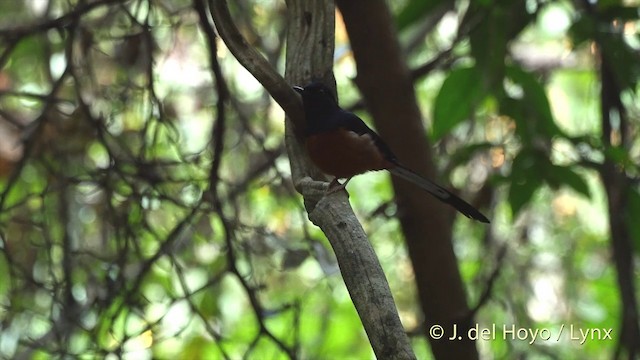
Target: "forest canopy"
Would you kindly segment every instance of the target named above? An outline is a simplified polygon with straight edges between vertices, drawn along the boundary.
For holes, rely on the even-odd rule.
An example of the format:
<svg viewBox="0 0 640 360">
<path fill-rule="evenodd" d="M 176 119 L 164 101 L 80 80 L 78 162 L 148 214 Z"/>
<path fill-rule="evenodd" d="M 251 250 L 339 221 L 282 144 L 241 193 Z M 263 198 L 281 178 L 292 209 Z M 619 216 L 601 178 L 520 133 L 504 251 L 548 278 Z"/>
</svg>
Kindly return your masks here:
<svg viewBox="0 0 640 360">
<path fill-rule="evenodd" d="M 638 306 L 640 231 L 640 110 L 639 105 L 640 49 L 638 0 L 528 1 L 316 0 L 259 1 L 185 0 L 0 0 L 0 358 L 255 359 L 416 358 L 421 359 L 572 358 L 635 358 L 640 355 Z M 353 177 L 344 193 L 325 195 L 327 178 L 309 161 L 304 149 L 300 99 L 290 86 L 325 81 L 343 108 L 358 115 L 386 141 L 402 163 L 464 199 L 492 220 L 490 225 L 472 221 L 418 189 L 380 170 Z M 356 276 L 371 273 L 371 284 Z"/>
</svg>

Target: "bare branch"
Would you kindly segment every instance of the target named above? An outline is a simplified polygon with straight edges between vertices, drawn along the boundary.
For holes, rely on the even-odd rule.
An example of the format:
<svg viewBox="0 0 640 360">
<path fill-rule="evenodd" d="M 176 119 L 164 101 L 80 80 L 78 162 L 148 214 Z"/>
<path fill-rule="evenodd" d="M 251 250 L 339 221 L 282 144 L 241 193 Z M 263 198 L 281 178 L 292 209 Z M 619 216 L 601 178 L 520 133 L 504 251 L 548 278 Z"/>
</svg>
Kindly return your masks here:
<svg viewBox="0 0 640 360">
<path fill-rule="evenodd" d="M 248 44 L 233 22 L 227 6 L 226 0 L 213 0 L 211 3 L 211 14 L 215 23 L 217 31 L 231 52 L 240 63 L 261 83 L 274 99 L 293 120 L 299 129 L 303 128 L 303 113 L 301 104 L 298 96 L 289 84 L 275 70 L 261 54 L 251 47 Z"/>
<path fill-rule="evenodd" d="M 303 194 L 310 220 L 322 229 L 334 249 L 343 278 L 376 356 L 381 359 L 415 359 L 408 337 L 400 321 L 390 289 L 376 255 L 362 227 L 355 216 L 344 193 L 337 193 L 330 196 L 325 196 L 326 183 L 320 183 L 308 177 L 311 172 L 304 170 L 309 165 L 304 152 L 295 138 L 289 122 L 287 122 L 287 146 L 296 188 Z M 286 79 L 296 83 L 306 83 L 312 80 L 320 80 L 331 85 L 334 81 L 332 73 L 334 42 L 334 5 L 332 1 L 291 0 L 287 2 L 289 9 L 289 32 L 287 42 L 287 60 Z"/>
</svg>

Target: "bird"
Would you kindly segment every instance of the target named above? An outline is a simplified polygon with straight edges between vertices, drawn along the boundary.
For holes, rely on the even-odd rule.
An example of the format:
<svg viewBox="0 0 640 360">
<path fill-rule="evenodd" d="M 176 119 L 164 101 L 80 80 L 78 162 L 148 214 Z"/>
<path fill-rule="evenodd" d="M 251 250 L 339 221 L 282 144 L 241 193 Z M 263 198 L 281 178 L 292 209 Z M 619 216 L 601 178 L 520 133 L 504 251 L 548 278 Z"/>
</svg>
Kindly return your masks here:
<svg viewBox="0 0 640 360">
<path fill-rule="evenodd" d="M 304 145 L 311 161 L 323 172 L 334 177 L 328 189 L 328 193 L 344 189 L 351 178 L 369 171 L 387 170 L 393 175 L 411 182 L 441 201 L 450 205 L 467 217 L 484 223 L 491 222 L 480 211 L 443 187 L 423 177 L 405 166 L 399 161 L 390 148 L 378 134 L 370 128 L 354 113 L 343 110 L 339 105 L 331 90 L 321 82 L 312 82 L 304 86 L 293 86 L 293 89 L 301 95 L 306 121 L 304 132 Z M 341 185 L 338 179 L 346 179 Z"/>
</svg>

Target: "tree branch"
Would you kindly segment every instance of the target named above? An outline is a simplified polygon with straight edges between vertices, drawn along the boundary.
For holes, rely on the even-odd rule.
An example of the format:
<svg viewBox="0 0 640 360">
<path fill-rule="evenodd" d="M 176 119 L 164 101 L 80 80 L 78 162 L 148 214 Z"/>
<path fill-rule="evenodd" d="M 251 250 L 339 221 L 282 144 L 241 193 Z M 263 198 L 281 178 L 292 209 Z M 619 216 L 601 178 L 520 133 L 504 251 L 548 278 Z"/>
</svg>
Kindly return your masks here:
<svg viewBox="0 0 640 360">
<path fill-rule="evenodd" d="M 323 175 L 310 163 L 299 141 L 302 121 L 296 120 L 302 110 L 299 98 L 294 96 L 291 88 L 257 51 L 249 47 L 234 25 L 224 0 L 213 0 L 212 14 L 220 36 L 240 63 L 260 81 L 293 120 L 286 120 L 286 139 L 294 183 L 298 191 L 303 194 L 310 220 L 322 229 L 333 247 L 347 288 L 377 357 L 383 359 L 415 359 L 409 340 L 400 321 L 387 281 L 373 249 L 352 210 L 344 192 L 324 197 L 327 184 L 312 179 L 324 179 Z M 332 72 L 334 43 L 334 6 L 332 1 L 316 0 L 288 0 L 287 4 L 289 9 L 289 22 L 287 44 L 287 60 L 286 79 L 295 84 L 304 84 L 314 80 L 321 80 L 327 84 L 334 84 Z"/>
<path fill-rule="evenodd" d="M 298 96 L 292 88 L 260 53 L 248 45 L 246 41 L 235 25 L 229 11 L 226 0 L 212 0 L 210 9 L 217 31 L 230 51 L 239 62 L 244 67 L 259 81 L 294 122 L 298 130 L 304 128 L 303 118 L 304 118 L 302 106 Z"/>
<path fill-rule="evenodd" d="M 436 171 L 420 112 L 414 92 L 411 73 L 407 66 L 394 26 L 394 20 L 384 0 L 336 0 L 345 23 L 356 62 L 358 74 L 355 81 L 363 95 L 381 136 L 386 140 L 400 160 L 412 169 L 431 178 L 435 177 Z M 392 178 L 400 220 L 416 277 L 416 283 L 427 325 L 439 325 L 450 330 L 455 323 L 464 331 L 470 325 L 466 316 L 469 312 L 464 289 L 451 239 L 453 211 L 442 207 L 441 203 L 405 181 Z M 478 359 L 478 354 L 473 341 L 466 338 L 454 342 L 443 339 L 429 338 L 434 356 L 438 359 Z"/>
<path fill-rule="evenodd" d="M 613 260 L 616 270 L 622 308 L 621 315 L 621 328 L 618 346 L 614 358 L 619 358 L 623 348 L 627 353 L 629 360 L 635 358 L 640 352 L 640 328 L 634 276 L 633 247 L 632 239 L 628 230 L 630 225 L 626 223 L 630 219 L 628 206 L 629 194 L 629 184 L 625 175 L 616 162 L 606 156 L 600 171 L 600 176 L 607 195 L 610 233 L 613 253 Z M 617 131 L 621 133 L 629 126 L 625 109 L 620 96 L 622 91 L 614 76 L 611 62 L 603 53 L 600 47 L 600 75 L 602 84 L 600 96 L 601 102 L 601 116 L 602 138 L 603 143 L 607 148 L 625 147 L 625 137 L 621 135 L 623 144 L 615 144 L 612 139 Z M 617 113 L 620 119 L 619 129 L 614 128 L 611 117 L 612 113 Z"/>
</svg>

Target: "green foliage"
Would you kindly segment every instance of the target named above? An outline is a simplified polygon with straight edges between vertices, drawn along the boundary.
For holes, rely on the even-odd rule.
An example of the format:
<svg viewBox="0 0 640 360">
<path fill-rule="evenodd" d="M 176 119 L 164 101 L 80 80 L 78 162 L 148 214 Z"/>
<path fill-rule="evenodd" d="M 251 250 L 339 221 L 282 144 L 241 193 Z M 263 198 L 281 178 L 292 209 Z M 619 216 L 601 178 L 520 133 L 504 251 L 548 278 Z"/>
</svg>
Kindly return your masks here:
<svg viewBox="0 0 640 360">
<path fill-rule="evenodd" d="M 470 36 L 472 66 L 457 67 L 446 73 L 438 97 L 452 93 L 452 78 L 462 72 L 473 73 L 476 80 L 481 73 L 485 89 L 482 95 L 497 101 L 497 114 L 482 106 L 472 90 L 480 85 L 459 85 L 456 100 L 455 109 L 449 103 L 449 119 L 445 119 L 437 101 L 434 106 L 433 127 L 434 139 L 447 144 L 457 141 L 458 147 L 450 161 L 456 165 L 463 164 L 489 149 L 500 150 L 493 153 L 504 155 L 506 168 L 494 176 L 494 185 L 508 187 L 506 195 L 514 218 L 524 214 L 552 223 L 540 226 L 527 223 L 526 227 L 547 234 L 544 239 L 529 239 L 533 234 L 525 235 L 521 244 L 508 246 L 521 257 L 534 259 L 520 270 L 531 275 L 540 258 L 550 256 L 564 264 L 554 270 L 565 282 L 562 302 L 576 310 L 575 316 L 565 317 L 561 322 L 571 321 L 584 327 L 616 329 L 619 323 L 615 296 L 606 286 L 617 286 L 613 272 L 607 264 L 609 256 L 603 246 L 606 217 L 602 212 L 602 190 L 594 191 L 593 161 L 599 164 L 604 158 L 613 160 L 617 167 L 632 177 L 637 173 L 637 160 L 628 146 L 637 146 L 637 129 L 634 125 L 624 130 L 634 133 L 624 146 L 605 147 L 600 140 L 598 85 L 598 72 L 593 63 L 585 60 L 588 56 L 584 44 L 600 41 L 602 54 L 613 64 L 613 75 L 623 91 L 630 89 L 625 95 L 635 100 L 638 83 L 636 37 L 622 31 L 625 23 L 632 28 L 638 20 L 637 9 L 629 9 L 616 2 L 599 2 L 593 8 L 597 15 L 571 8 L 572 25 L 565 36 L 572 37 L 577 64 L 530 70 L 521 62 L 510 57 L 510 43 L 519 41 L 514 35 L 524 31 L 525 45 L 549 43 L 549 39 L 535 39 L 534 30 L 519 26 L 535 20 L 540 12 L 528 14 L 523 8 L 520 16 L 511 11 L 512 5 L 508 2 L 473 2 L 465 19 L 469 20 L 480 11 L 489 21 L 482 21 Z M 500 294 L 500 303 L 518 303 L 528 298 L 529 304 L 535 300 L 535 292 L 516 284 L 523 281 L 527 285 L 535 282 L 508 273 L 506 269 L 514 265 L 512 256 L 500 274 L 509 288 L 493 291 Z M 488 346 L 487 356 L 496 357 L 535 356 L 536 348 L 519 343 L 496 340 L 479 346 Z M 577 347 L 573 344 L 551 345 L 552 354 L 573 357 L 571 348 L 594 358 L 613 351 L 611 342 L 591 341 Z M 530 319 L 531 307 L 524 307 L 515 318 L 500 320 L 506 309 L 486 310 L 486 323 L 514 323 L 537 327 L 558 325 L 558 318 L 546 323 Z M 637 251 L 638 235 L 632 219 L 637 218 L 638 198 L 637 185 L 631 185 L 626 220 Z M 476 266 L 465 266 L 463 255 L 461 267 L 469 281 L 483 275 Z M 527 240 L 539 244 L 549 244 L 553 255 L 538 253 Z M 474 132 L 476 143 L 458 139 L 463 133 L 467 135 L 480 123 L 482 131 Z M 557 195 L 550 195 L 563 188 L 573 189 L 575 195 Z M 506 299 L 502 292 L 519 293 L 520 299 Z M 597 210 L 582 213 L 583 219 L 572 217 L 597 204 Z M 506 237 L 510 244 L 516 234 L 507 231 Z M 455 127 L 465 121 L 474 122 L 466 127 Z M 500 133 L 494 124 L 506 124 Z M 486 122 L 493 116 L 499 116 L 500 121 Z M 568 243 L 573 243 L 571 250 L 561 250 Z M 566 205 L 575 201 L 589 206 Z M 544 231 L 558 231 L 553 237 Z M 564 140 L 569 140 L 571 144 L 565 149 Z M 583 200 L 571 200 L 576 195 L 581 196 Z M 481 135 L 487 136 L 491 141 L 485 142 Z M 627 116 L 635 111 L 632 105 Z M 583 162 L 593 166 L 582 167 Z"/>
<path fill-rule="evenodd" d="M 447 2 L 443 0 L 409 0 L 396 15 L 396 23 L 399 31 L 401 31 L 417 23 L 419 23 L 433 11 L 444 5 Z"/>
<path fill-rule="evenodd" d="M 519 135 L 523 141 L 533 141 L 538 137 L 542 136 L 546 139 L 550 139 L 556 136 L 563 135 L 554 120 L 546 94 L 541 84 L 529 73 L 518 67 L 511 66 L 506 69 L 507 78 L 520 88 L 522 94 L 516 99 L 509 98 L 506 102 L 508 107 L 505 110 L 506 114 L 510 116 L 515 120 L 518 131 L 522 131 Z"/>
<path fill-rule="evenodd" d="M 170 359 L 289 358 L 288 351 L 307 359 L 368 358 L 374 356 L 324 235 L 309 223 L 300 197 L 293 191 L 283 144 L 282 116 L 263 91 L 221 44 L 216 54 L 229 88 L 222 153 L 214 154 L 212 129 L 219 113 L 207 47 L 190 1 L 106 3 L 59 23 L 55 19 L 75 8 L 74 2 L 53 0 L 47 9 L 36 9 L 36 2 L 0 2 L 0 206 L 0 357 L 33 359 L 122 357 Z M 446 19 L 407 52 L 411 64 L 434 60 L 428 77 L 415 79 L 432 117 L 429 129 L 442 179 L 452 178 L 464 198 L 475 199 L 492 216 L 491 232 L 464 221 L 455 222 L 454 242 L 471 307 L 477 304 L 491 281 L 492 289 L 474 318 L 481 327 L 512 325 L 557 332 L 562 324 L 591 328 L 620 328 L 618 278 L 611 260 L 605 195 L 597 174 L 605 160 L 627 176 L 628 197 L 622 218 L 635 247 L 634 263 L 640 250 L 638 170 L 637 95 L 640 64 L 637 60 L 638 36 L 623 29 L 638 26 L 638 10 L 619 1 L 599 1 L 587 10 L 569 2 L 484 1 L 454 2 Z M 377 173 L 355 178 L 349 185 L 350 198 L 378 253 L 408 331 L 420 328 L 424 317 L 417 303 L 416 280 L 395 217 L 404 216 L 385 174 Z M 535 343 L 501 337 L 477 342 L 482 358 L 612 357 L 619 335 L 611 342 L 539 341 Z M 249 40 L 276 65 L 282 63 L 285 16 L 284 2 L 236 2 L 233 16 Z M 598 54 L 602 52 L 624 94 L 630 126 L 607 146 L 601 135 Z M 416 34 L 429 16 L 446 4 L 442 1 L 407 0 L 394 15 L 401 36 Z M 540 15 L 550 6 L 562 8 L 572 25 L 550 36 Z M 421 332 L 411 339 L 419 358 L 431 357 L 427 337 Z M 350 66 L 336 66 L 338 78 L 353 77 Z M 212 185 L 211 166 L 218 154 L 222 164 Z M 347 81 L 340 82 L 346 93 L 356 93 Z"/>
<path fill-rule="evenodd" d="M 537 189 L 544 183 L 539 174 L 546 174 L 542 171 L 547 164 L 545 155 L 534 152 L 520 152 L 513 160 L 512 168 L 510 177 L 509 200 L 511 206 L 514 214 L 518 213 L 524 205 L 528 203 Z"/>
<path fill-rule="evenodd" d="M 615 2 L 598 2 L 598 7 L 593 10 L 597 12 L 593 17 L 582 13 L 573 24 L 570 30 L 570 35 L 576 46 L 583 44 L 588 41 L 593 40 L 598 41 L 602 48 L 599 49 L 610 64 L 616 64 L 608 70 L 613 72 L 616 80 L 622 88 L 636 91 L 636 86 L 640 77 L 640 65 L 638 61 L 637 49 L 634 49 L 624 35 L 624 31 L 617 24 L 638 20 L 637 8 L 627 7 Z"/>
<path fill-rule="evenodd" d="M 562 186 L 568 186 L 578 193 L 587 197 L 590 195 L 589 189 L 583 178 L 574 171 L 572 167 L 553 165 L 544 153 L 537 151 L 522 151 L 514 158 L 510 177 L 509 200 L 514 214 L 518 214 L 524 205 L 530 202 L 535 192 L 546 182 L 551 188 L 556 189 Z"/>
<path fill-rule="evenodd" d="M 469 118 L 473 110 L 477 105 L 486 95 L 486 88 L 483 84 L 481 73 L 476 67 L 471 67 L 467 68 L 460 68 L 452 70 L 444 81 L 435 101 L 434 107 L 432 131 L 431 136 L 433 140 L 439 140 L 452 129 L 461 122 Z"/>
</svg>

